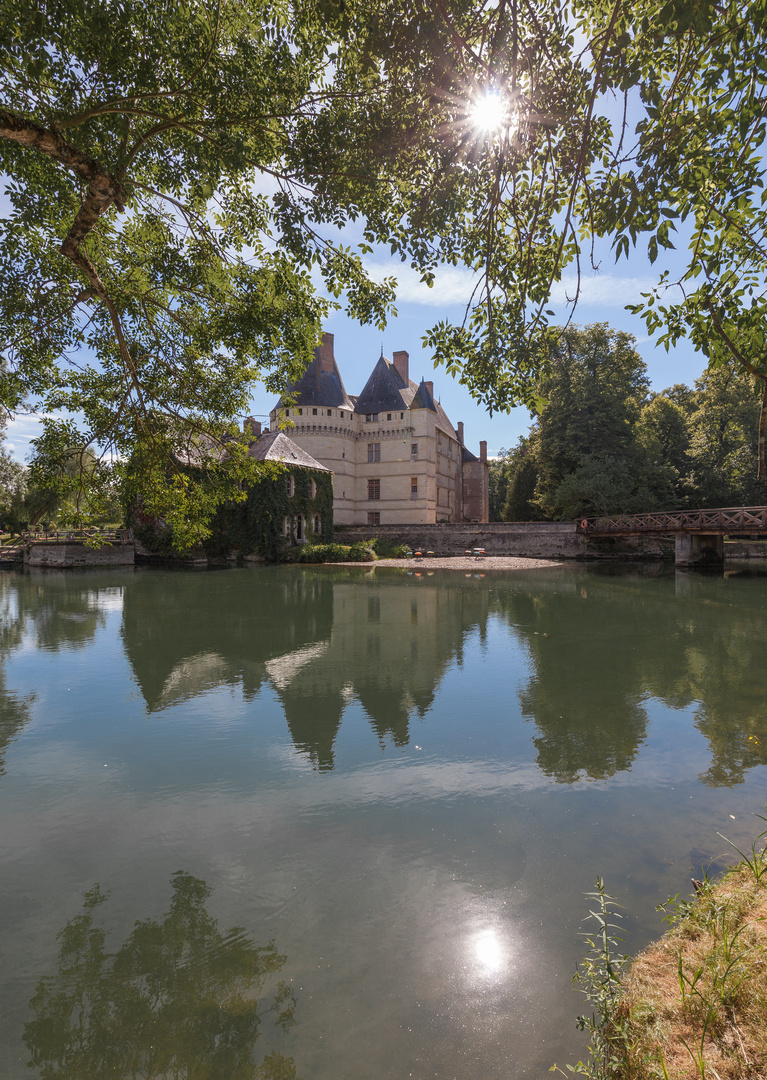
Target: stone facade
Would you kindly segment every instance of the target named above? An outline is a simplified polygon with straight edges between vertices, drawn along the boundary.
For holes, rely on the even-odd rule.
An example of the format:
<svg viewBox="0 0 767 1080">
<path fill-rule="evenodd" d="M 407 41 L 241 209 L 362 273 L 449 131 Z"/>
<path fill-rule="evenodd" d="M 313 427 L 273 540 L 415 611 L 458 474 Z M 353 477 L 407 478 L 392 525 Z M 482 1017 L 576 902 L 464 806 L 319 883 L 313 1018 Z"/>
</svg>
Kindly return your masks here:
<svg viewBox="0 0 767 1080">
<path fill-rule="evenodd" d="M 433 383 L 424 380 L 418 385 L 410 380 L 408 352 L 394 352 L 392 361 L 381 355 L 359 397 L 347 395 L 334 357 L 333 335 L 325 334 L 308 371 L 270 413 L 271 428 L 284 427 L 293 441 L 334 473 L 334 520 L 337 525 L 381 525 L 485 522 L 489 515 L 489 488 L 486 443 L 481 443 L 479 458 L 463 446 L 463 424 L 454 427 L 434 397 Z"/>
</svg>

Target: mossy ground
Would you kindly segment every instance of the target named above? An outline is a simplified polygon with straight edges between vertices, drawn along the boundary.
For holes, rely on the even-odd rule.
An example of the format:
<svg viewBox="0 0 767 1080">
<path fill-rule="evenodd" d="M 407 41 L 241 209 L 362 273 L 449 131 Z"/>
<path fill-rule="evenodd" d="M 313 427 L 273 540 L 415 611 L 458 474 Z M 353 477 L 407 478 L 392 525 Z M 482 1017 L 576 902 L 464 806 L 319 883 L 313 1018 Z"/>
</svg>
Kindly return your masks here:
<svg viewBox="0 0 767 1080">
<path fill-rule="evenodd" d="M 743 862 L 716 881 L 704 882 L 692 900 L 676 904 L 672 929 L 635 959 L 623 981 L 625 991 L 616 1010 L 617 1027 L 622 1029 L 625 1054 L 621 1069 L 613 1074 L 626 1080 L 709 1078 L 713 1080 L 767 1080 L 767 872 L 764 856 L 755 856 L 754 868 Z"/>
</svg>

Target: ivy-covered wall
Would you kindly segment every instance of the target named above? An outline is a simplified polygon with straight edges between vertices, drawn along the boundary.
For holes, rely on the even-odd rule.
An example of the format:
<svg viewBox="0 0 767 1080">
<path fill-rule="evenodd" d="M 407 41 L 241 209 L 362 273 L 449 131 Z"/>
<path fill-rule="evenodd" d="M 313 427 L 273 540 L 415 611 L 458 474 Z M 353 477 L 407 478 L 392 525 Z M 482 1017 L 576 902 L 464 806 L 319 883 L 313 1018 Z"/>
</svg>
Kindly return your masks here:
<svg viewBox="0 0 767 1080">
<path fill-rule="evenodd" d="M 275 475 L 267 475 L 251 485 L 245 501 L 228 504 L 220 508 L 212 523 L 211 537 L 205 548 L 212 555 L 227 554 L 234 549 L 243 555 L 258 554 L 270 561 L 277 560 L 282 550 L 293 543 L 294 523 L 301 516 L 306 524 L 302 536 L 328 543 L 333 541 L 333 498 L 332 477 L 331 473 L 301 468 L 289 468 Z M 313 526 L 315 515 L 320 519 L 320 534 L 315 537 Z M 289 525 L 289 536 L 283 536 L 283 523 L 287 518 Z M 313 499 L 311 493 L 312 481 L 316 490 Z"/>
<path fill-rule="evenodd" d="M 329 543 L 334 539 L 332 473 L 296 467 L 283 469 L 271 466 L 257 479 L 250 484 L 246 498 L 242 501 L 227 503 L 220 507 L 211 522 L 211 534 L 202 547 L 206 554 L 213 557 L 227 557 L 233 550 L 242 555 L 258 554 L 268 561 L 277 561 L 284 549 L 294 543 L 296 518 L 302 517 L 304 522 L 303 537 Z M 174 551 L 170 532 L 162 524 L 149 520 L 137 510 L 128 513 L 128 524 L 145 547 L 159 556 L 171 558 L 180 556 Z M 316 538 L 313 527 L 315 516 L 319 517 L 320 531 Z M 283 535 L 283 524 L 286 518 L 289 526 L 288 536 Z M 312 481 L 316 492 L 312 498 Z"/>
</svg>

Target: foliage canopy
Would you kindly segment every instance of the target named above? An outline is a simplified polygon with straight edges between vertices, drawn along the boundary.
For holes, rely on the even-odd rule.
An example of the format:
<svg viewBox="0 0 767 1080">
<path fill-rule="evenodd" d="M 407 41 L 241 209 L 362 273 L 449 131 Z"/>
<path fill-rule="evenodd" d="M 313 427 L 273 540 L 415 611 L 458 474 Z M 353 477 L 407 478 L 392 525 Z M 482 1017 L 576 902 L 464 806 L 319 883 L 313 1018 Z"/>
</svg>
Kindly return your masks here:
<svg viewBox="0 0 767 1080">
<path fill-rule="evenodd" d="M 767 485 L 756 477 L 758 400 L 750 374 L 733 364 L 704 372 L 692 389 L 680 384 L 649 395 L 646 369 L 630 335 L 597 324 L 583 328 L 571 326 L 563 330 L 542 386 L 547 401 L 526 439 L 494 465 L 496 489 L 505 496 L 495 500 L 496 520 L 556 519 L 650 510 L 763 504 L 767 496 Z"/>
<path fill-rule="evenodd" d="M 54 476 L 73 446 L 96 445 L 114 453 L 114 472 L 138 445 L 144 457 L 169 460 L 178 449 L 157 436 L 156 416 L 175 418 L 170 430 L 230 434 L 258 378 L 279 391 L 307 363 L 329 306 L 314 286 L 318 277 L 331 297 L 345 296 L 350 316 L 382 325 L 393 304 L 393 282 L 371 282 L 362 259 L 382 243 L 430 281 L 443 262 L 464 265 L 475 273 L 476 288 L 462 325 L 439 322 L 427 337 L 435 357 L 493 410 L 535 401 L 554 337 L 548 306 L 553 286 L 574 271 L 573 305 L 599 238 L 609 238 L 617 259 L 641 242 L 654 262 L 679 234 L 690 248 L 676 277 L 662 270 L 657 290 L 634 306 L 667 346 L 686 334 L 715 366 L 734 361 L 765 384 L 766 245 L 761 148 L 765 131 L 765 0 L 689 3 L 685 0 L 442 0 L 435 4 L 397 0 L 309 0 L 300 4 L 201 0 L 181 4 L 92 0 L 0 1 L 0 168 L 8 177 L 9 211 L 0 224 L 2 405 L 11 412 L 26 402 L 47 416 L 37 455 L 40 475 Z M 177 475 L 167 484 L 167 503 L 202 521 L 237 490 L 254 466 L 243 459 L 211 472 L 209 495 L 191 497 Z M 498 93 L 506 110 L 498 129 L 481 132 L 472 109 L 488 89 Z M 358 221 L 363 240 L 353 249 L 338 240 L 338 230 Z"/>
</svg>

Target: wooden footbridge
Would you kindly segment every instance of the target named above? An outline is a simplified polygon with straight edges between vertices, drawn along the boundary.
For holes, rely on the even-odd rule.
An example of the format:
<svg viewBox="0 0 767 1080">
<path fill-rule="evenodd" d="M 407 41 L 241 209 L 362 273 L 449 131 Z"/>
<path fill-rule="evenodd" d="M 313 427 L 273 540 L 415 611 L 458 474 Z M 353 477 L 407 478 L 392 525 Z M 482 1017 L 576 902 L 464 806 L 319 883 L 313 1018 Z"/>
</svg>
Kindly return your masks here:
<svg viewBox="0 0 767 1080">
<path fill-rule="evenodd" d="M 675 511 L 660 511 L 651 513 L 583 518 L 576 523 L 579 535 L 596 538 L 645 535 L 650 534 L 674 536 L 676 541 L 676 564 L 681 565 L 714 565 L 723 563 L 724 553 L 723 540 L 726 535 L 764 535 L 767 539 L 767 507 L 733 507 L 727 508 Z"/>
</svg>

